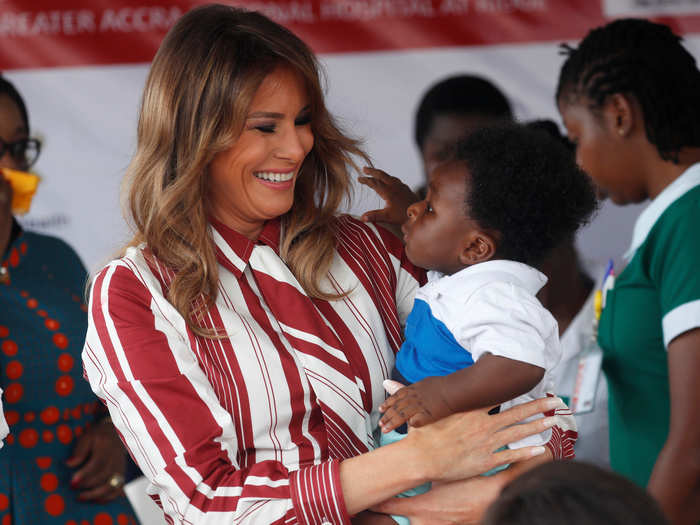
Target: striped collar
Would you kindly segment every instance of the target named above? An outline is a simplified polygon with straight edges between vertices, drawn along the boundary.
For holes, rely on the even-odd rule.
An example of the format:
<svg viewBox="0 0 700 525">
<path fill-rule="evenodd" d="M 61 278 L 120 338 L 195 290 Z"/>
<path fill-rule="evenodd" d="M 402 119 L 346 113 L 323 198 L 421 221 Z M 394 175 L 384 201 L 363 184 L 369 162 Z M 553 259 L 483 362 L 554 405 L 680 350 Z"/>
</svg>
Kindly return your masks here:
<svg viewBox="0 0 700 525">
<path fill-rule="evenodd" d="M 700 162 L 692 165 L 662 191 L 643 211 L 636 220 L 633 232 L 632 242 L 624 257 L 627 261 L 631 260 L 638 248 L 643 244 L 652 228 L 661 216 L 675 201 L 700 184 Z"/>
<path fill-rule="evenodd" d="M 210 231 L 216 247 L 217 262 L 232 272 L 238 279 L 242 276 L 255 246 L 260 244 L 269 246 L 278 254 L 281 226 L 279 218 L 267 221 L 257 241 L 252 241 L 238 232 L 230 228 L 214 218 L 210 217 Z"/>
</svg>

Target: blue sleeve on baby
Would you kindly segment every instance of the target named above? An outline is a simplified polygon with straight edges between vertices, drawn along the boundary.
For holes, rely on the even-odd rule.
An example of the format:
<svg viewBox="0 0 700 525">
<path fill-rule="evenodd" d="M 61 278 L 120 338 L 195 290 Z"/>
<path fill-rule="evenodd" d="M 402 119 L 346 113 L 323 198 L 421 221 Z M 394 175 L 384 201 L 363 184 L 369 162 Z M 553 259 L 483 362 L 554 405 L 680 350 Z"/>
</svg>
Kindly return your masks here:
<svg viewBox="0 0 700 525">
<path fill-rule="evenodd" d="M 398 353 L 396 361 L 396 367 L 402 376 L 412 383 L 430 376 L 443 376 L 467 367 L 474 363 L 471 353 L 457 342 L 455 338 L 443 322 L 434 317 L 428 303 L 420 299 L 416 299 L 413 308 L 406 321 L 405 340 Z"/>
</svg>

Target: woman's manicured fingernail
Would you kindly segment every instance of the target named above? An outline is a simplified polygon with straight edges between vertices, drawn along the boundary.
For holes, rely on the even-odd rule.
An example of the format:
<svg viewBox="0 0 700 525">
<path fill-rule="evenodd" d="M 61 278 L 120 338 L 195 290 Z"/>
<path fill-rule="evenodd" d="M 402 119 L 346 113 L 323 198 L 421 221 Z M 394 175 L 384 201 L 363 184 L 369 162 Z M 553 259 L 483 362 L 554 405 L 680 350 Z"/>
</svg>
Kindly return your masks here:
<svg viewBox="0 0 700 525">
<path fill-rule="evenodd" d="M 539 447 L 534 447 L 531 451 L 531 455 L 534 456 L 538 456 L 542 454 L 546 451 L 546 448 L 543 446 L 537 446 Z"/>
<path fill-rule="evenodd" d="M 548 399 L 546 404 L 547 408 L 551 409 L 562 408 L 564 405 L 563 401 L 558 397 L 553 397 Z"/>
<path fill-rule="evenodd" d="M 543 422 L 544 428 L 549 428 L 553 427 L 556 424 L 557 418 L 554 416 L 550 417 L 543 418 Z"/>
</svg>

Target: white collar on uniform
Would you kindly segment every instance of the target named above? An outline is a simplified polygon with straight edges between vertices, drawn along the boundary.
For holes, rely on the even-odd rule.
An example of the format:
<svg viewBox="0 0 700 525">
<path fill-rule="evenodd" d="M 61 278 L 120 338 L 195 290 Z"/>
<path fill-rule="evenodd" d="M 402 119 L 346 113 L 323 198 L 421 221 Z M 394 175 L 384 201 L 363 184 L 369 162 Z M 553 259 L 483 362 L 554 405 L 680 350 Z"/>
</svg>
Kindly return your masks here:
<svg viewBox="0 0 700 525">
<path fill-rule="evenodd" d="M 467 267 L 452 275 L 445 275 L 436 271 L 427 272 L 428 283 L 424 288 L 430 288 L 430 292 L 437 294 L 448 294 L 452 291 L 464 289 L 458 284 L 464 280 L 477 278 L 483 284 L 492 281 L 502 281 L 511 282 L 525 289 L 534 295 L 547 283 L 547 277 L 535 268 L 520 262 L 509 260 L 492 260 Z"/>
<path fill-rule="evenodd" d="M 654 225 L 666 209 L 679 198 L 692 189 L 700 184 L 700 162 L 692 165 L 662 191 L 638 217 L 635 223 L 632 240 L 630 247 L 624 255 L 626 261 L 630 261 L 635 252 L 643 243 Z"/>
</svg>

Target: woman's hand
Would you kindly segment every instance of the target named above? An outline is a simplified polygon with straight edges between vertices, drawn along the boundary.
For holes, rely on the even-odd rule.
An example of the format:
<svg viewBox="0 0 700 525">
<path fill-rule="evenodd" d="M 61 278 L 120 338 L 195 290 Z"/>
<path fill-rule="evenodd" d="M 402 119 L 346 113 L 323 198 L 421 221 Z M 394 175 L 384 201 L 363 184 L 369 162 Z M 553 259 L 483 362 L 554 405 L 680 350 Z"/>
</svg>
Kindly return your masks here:
<svg viewBox="0 0 700 525">
<path fill-rule="evenodd" d="M 496 451 L 507 444 L 541 432 L 553 426 L 557 420 L 556 416 L 540 418 L 527 423 L 517 424 L 528 417 L 540 412 L 545 412 L 562 407 L 563 403 L 560 398 L 547 398 L 519 405 L 497 414 L 489 415 L 488 408 L 459 413 L 452 415 L 420 428 L 413 428 L 403 441 L 409 442 L 416 453 L 423 466 L 427 479 L 435 481 L 455 481 L 478 475 L 503 464 L 523 461 L 542 454 L 547 450 L 542 446 Z"/>
<path fill-rule="evenodd" d="M 406 516 L 410 519 L 411 525 L 427 525 L 478 524 L 486 509 L 498 496 L 503 488 L 511 478 L 503 472 L 492 476 L 484 477 L 480 476 L 464 480 L 435 485 L 427 493 L 407 498 L 392 498 L 372 508 L 376 512 Z"/>
<path fill-rule="evenodd" d="M 80 491 L 77 498 L 82 501 L 92 501 L 105 502 L 110 501 L 122 495 L 126 468 L 126 458 L 124 448 L 111 422 L 98 422 L 86 428 L 85 432 L 78 439 L 72 455 L 66 462 L 69 467 L 78 469 L 74 474 L 71 480 L 71 488 Z"/>
<path fill-rule="evenodd" d="M 367 211 L 361 217 L 363 221 L 383 222 L 388 224 L 400 226 L 407 218 L 407 210 L 409 206 L 420 199 L 410 188 L 399 179 L 388 174 L 384 171 L 368 167 L 362 169 L 367 176 L 362 176 L 358 178 L 358 182 L 369 187 L 375 191 L 386 203 L 384 209 Z"/>
<path fill-rule="evenodd" d="M 551 454 L 548 450 L 545 454 L 517 464 L 502 472 L 491 476 L 479 476 L 464 480 L 441 484 L 434 484 L 427 493 L 408 498 L 391 498 L 373 507 L 372 511 L 384 513 L 407 516 L 413 525 L 478 524 L 489 505 L 497 498 L 504 486 L 523 472 L 539 464 L 552 460 Z"/>
<path fill-rule="evenodd" d="M 527 418 L 563 406 L 559 398 L 544 398 L 523 404 L 491 416 L 486 409 L 455 414 L 420 428 L 413 428 L 404 439 L 345 460 L 340 465 L 340 479 L 347 510 L 351 514 L 355 514 L 408 489 L 429 481 L 452 481 L 461 480 L 480 474 L 505 463 L 512 463 L 544 454 L 546 447 L 526 447 L 515 450 L 495 451 L 506 444 L 543 431 L 552 426 L 556 418 L 540 418 L 532 422 L 517 424 Z"/>
</svg>

